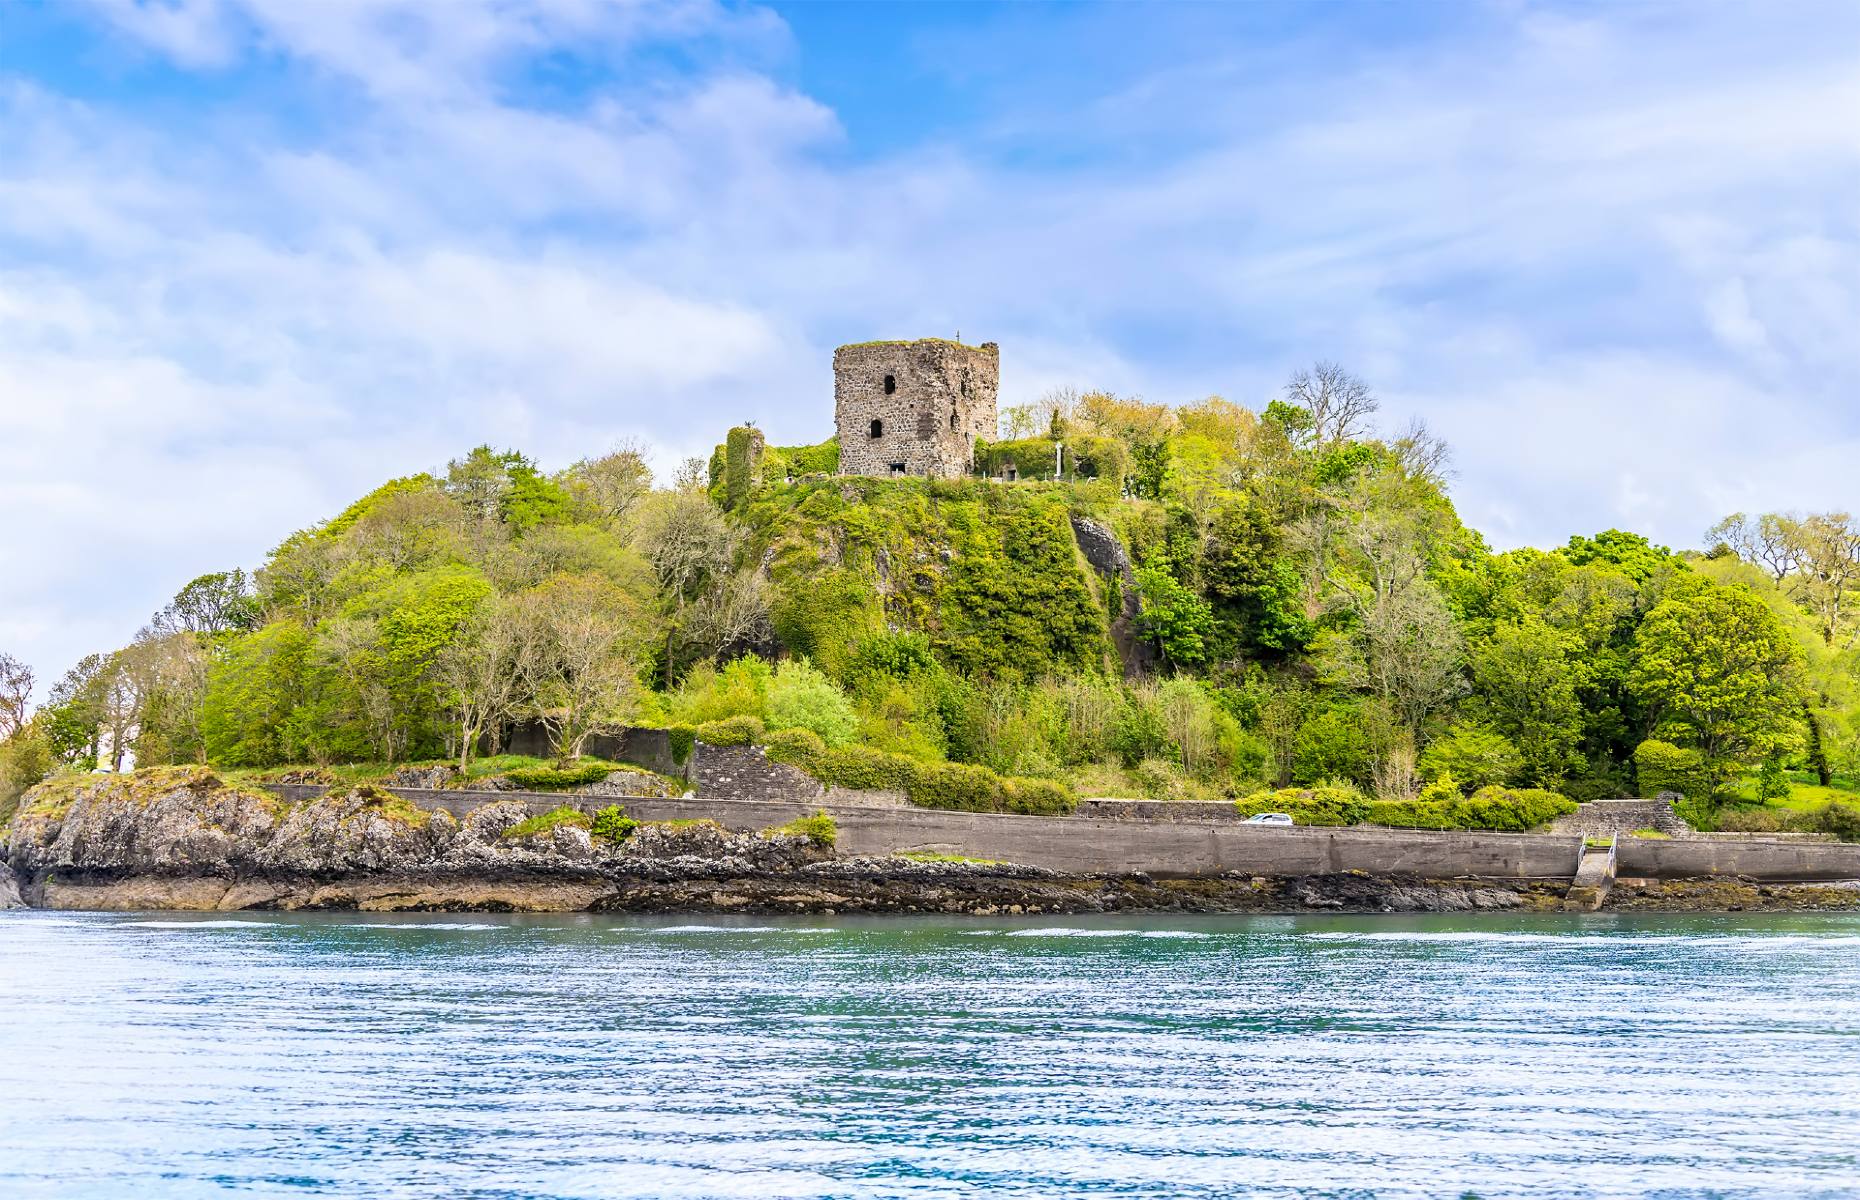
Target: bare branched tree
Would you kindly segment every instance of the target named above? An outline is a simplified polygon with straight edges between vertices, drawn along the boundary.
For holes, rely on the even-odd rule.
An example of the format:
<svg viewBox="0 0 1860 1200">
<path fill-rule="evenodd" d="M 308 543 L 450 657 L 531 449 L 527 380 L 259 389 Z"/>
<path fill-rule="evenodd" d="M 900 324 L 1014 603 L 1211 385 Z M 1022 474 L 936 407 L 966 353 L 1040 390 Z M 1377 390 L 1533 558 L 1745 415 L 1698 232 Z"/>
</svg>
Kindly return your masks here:
<svg viewBox="0 0 1860 1200">
<path fill-rule="evenodd" d="M 687 608 L 682 632 L 690 655 L 701 659 L 764 646 L 772 639 L 769 586 L 759 567 L 751 566 L 726 576 Z"/>
<path fill-rule="evenodd" d="M 1745 561 L 1766 570 L 1778 584 L 1802 564 L 1798 533 L 1799 519 L 1792 514 L 1778 513 L 1760 514 L 1754 519 L 1739 511 L 1705 531 L 1705 539 L 1708 544 L 1724 544 Z"/>
<path fill-rule="evenodd" d="M 1082 393 L 1075 387 L 1054 387 L 1032 402 L 1003 409 L 998 417 L 998 432 L 1003 439 L 1014 439 L 1050 436 L 1079 413 Z"/>
<path fill-rule="evenodd" d="M 1370 432 L 1372 416 L 1379 410 L 1380 404 L 1365 382 L 1331 361 L 1319 361 L 1310 371 L 1300 370 L 1291 377 L 1286 386 L 1286 401 L 1302 408 L 1310 415 L 1313 442 L 1321 447 L 1359 438 Z"/>
<path fill-rule="evenodd" d="M 1445 440 L 1432 432 L 1421 418 L 1411 418 L 1391 447 L 1405 472 L 1413 478 L 1424 480 L 1438 487 L 1444 486 L 1453 473 L 1451 448 Z"/>
<path fill-rule="evenodd" d="M 1825 643 L 1832 645 L 1851 622 L 1850 606 L 1856 586 L 1860 581 L 1860 528 L 1848 512 L 1813 513 L 1795 524 L 1795 538 L 1801 563 L 1791 594 L 1816 617 Z"/>
<path fill-rule="evenodd" d="M 1728 546 L 1740 559 L 1766 571 L 1789 596 L 1815 617 L 1825 643 L 1832 645 L 1841 637 L 1855 635 L 1854 594 L 1860 587 L 1860 526 L 1848 512 L 1834 511 L 1823 513 L 1765 513 L 1753 518 L 1743 513 L 1733 514 L 1706 531 L 1706 542 Z"/>
<path fill-rule="evenodd" d="M 665 664 L 668 681 L 677 675 L 678 641 L 692 625 L 693 607 L 729 579 L 743 538 L 740 529 L 731 525 L 702 488 L 688 487 L 659 497 L 641 522 L 640 547 L 656 577 L 668 616 L 665 634 Z"/>
<path fill-rule="evenodd" d="M 0 742 L 9 739 L 23 730 L 29 718 L 29 708 L 35 677 L 31 668 L 10 654 L 0 652 Z"/>
<path fill-rule="evenodd" d="M 460 772 L 465 772 L 481 737 L 512 714 L 521 696 L 524 632 L 519 615 L 512 603 L 494 595 L 482 602 L 439 656 L 436 665 L 438 677 L 450 694 L 450 706 L 459 738 Z"/>
<path fill-rule="evenodd" d="M 521 681 L 540 718 L 549 731 L 558 757 L 566 760 L 580 757 L 589 736 L 605 725 L 622 719 L 638 685 L 638 642 L 640 622 L 628 597 L 613 585 L 595 577 L 560 576 L 522 597 L 524 639 L 519 658 Z"/>
<path fill-rule="evenodd" d="M 126 709 L 118 736 L 132 743 L 138 767 L 188 760 L 204 760 L 201 720 L 207 685 L 210 656 L 204 637 L 191 631 L 163 632 L 158 626 L 142 630 L 134 642 L 113 656 L 113 702 Z"/>
<path fill-rule="evenodd" d="M 617 531 L 624 533 L 630 530 L 641 504 L 651 491 L 653 479 L 643 442 L 625 441 L 607 454 L 577 463 L 566 473 L 568 480 Z"/>
</svg>

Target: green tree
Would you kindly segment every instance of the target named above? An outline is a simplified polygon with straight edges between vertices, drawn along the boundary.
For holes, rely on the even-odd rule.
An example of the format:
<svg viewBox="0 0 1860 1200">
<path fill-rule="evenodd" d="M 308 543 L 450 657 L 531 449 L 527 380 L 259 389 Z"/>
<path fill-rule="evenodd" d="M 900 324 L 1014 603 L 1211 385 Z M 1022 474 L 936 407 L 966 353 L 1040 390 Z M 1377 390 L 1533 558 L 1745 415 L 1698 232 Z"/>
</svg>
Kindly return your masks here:
<svg viewBox="0 0 1860 1200">
<path fill-rule="evenodd" d="M 1501 733 L 1491 727 L 1477 724 L 1459 723 L 1427 745 L 1419 760 L 1423 776 L 1431 780 L 1450 777 L 1470 791 L 1490 785 L 1508 783 L 1523 771 L 1524 759 L 1518 747 Z"/>
<path fill-rule="evenodd" d="M 307 748 L 300 709 L 310 689 L 311 632 L 296 620 L 276 621 L 237 639 L 209 667 L 201 719 L 202 734 L 209 762 L 226 767 L 262 766 L 290 761 L 304 755 Z"/>
<path fill-rule="evenodd" d="M 230 632 L 244 632 L 256 628 L 262 618 L 262 610 L 253 594 L 251 586 L 243 570 L 205 574 L 197 577 L 184 586 L 155 619 L 154 628 L 159 632 L 182 632 L 211 637 Z"/>
<path fill-rule="evenodd" d="M 804 728 L 814 731 L 830 747 L 845 745 L 853 739 L 860 723 L 850 700 L 830 678 L 802 658 L 782 662 L 776 669 L 767 688 L 767 720 L 769 729 Z"/>
<path fill-rule="evenodd" d="M 1746 588 L 1710 585 L 1667 599 L 1653 609 L 1638 631 L 1631 684 L 1653 717 L 1656 732 L 1700 750 L 1714 792 L 1731 776 L 1759 760 L 1797 747 L 1801 655 L 1770 610 Z"/>
<path fill-rule="evenodd" d="M 1521 773 L 1528 784 L 1553 789 L 1584 764 L 1578 746 L 1582 734 L 1584 714 L 1577 695 L 1579 643 L 1575 637 L 1528 613 L 1523 619 L 1500 623 L 1471 656 L 1477 701 L 1497 731 L 1512 743 L 1521 756 Z"/>
<path fill-rule="evenodd" d="M 1206 662 L 1209 654 L 1208 640 L 1214 625 L 1213 611 L 1207 601 L 1179 581 L 1165 558 L 1157 557 L 1137 568 L 1133 574 L 1141 601 L 1139 624 L 1145 634 L 1155 641 L 1168 662 L 1183 666 L 1195 666 Z"/>
</svg>

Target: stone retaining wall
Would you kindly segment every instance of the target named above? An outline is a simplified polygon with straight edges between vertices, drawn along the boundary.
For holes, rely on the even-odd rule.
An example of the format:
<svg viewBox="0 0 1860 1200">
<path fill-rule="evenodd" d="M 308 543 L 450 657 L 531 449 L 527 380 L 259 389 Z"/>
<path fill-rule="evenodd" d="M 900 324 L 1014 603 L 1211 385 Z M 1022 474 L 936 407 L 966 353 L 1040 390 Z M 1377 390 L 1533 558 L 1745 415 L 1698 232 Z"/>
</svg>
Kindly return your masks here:
<svg viewBox="0 0 1860 1200">
<path fill-rule="evenodd" d="M 1237 822 L 1243 819 L 1236 804 L 1230 801 L 1178 801 L 1135 799 L 1093 798 L 1079 801 L 1077 812 L 1079 816 L 1118 820 L 1164 821 L 1169 822 L 1196 821 Z"/>
<path fill-rule="evenodd" d="M 686 765 L 675 761 L 669 732 L 663 729 L 627 727 L 612 732 L 591 734 L 584 747 L 585 754 L 612 762 L 623 762 L 666 775 L 683 777 Z M 537 722 L 527 721 L 506 727 L 500 741 L 500 750 L 505 753 L 545 758 L 553 756 L 554 748 L 545 727 Z"/>
<path fill-rule="evenodd" d="M 763 748 L 756 746 L 717 747 L 700 743 L 694 748 L 688 776 L 693 791 L 706 798 L 729 801 L 762 800 L 796 802 L 817 801 L 824 796 L 826 789 L 821 783 L 795 767 L 769 760 Z"/>
<path fill-rule="evenodd" d="M 1674 810 L 1669 800 L 1661 799 L 1622 799 L 1600 800 L 1582 803 L 1578 812 L 1556 819 L 1550 826 L 1551 832 L 1590 835 L 1629 834 L 1637 830 L 1651 828 L 1675 837 L 1691 836 L 1694 831 Z"/>
</svg>

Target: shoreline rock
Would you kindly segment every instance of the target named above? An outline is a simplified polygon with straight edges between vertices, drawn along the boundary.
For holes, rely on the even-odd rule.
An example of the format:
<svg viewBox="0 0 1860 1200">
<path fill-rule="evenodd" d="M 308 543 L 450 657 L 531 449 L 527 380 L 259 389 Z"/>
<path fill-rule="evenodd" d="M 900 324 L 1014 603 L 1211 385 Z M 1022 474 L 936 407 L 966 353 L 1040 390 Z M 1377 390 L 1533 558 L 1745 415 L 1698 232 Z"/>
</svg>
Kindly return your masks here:
<svg viewBox="0 0 1860 1200">
<path fill-rule="evenodd" d="M 1561 907 L 1563 884 L 1347 873 L 1284 878 L 1233 874 L 1216 877 L 1158 878 L 1140 874 L 1070 874 L 1003 863 L 898 857 L 840 857 L 795 834 L 731 832 L 711 821 L 646 823 L 622 842 L 593 835 L 584 817 L 537 824 L 521 802 L 493 802 L 460 817 L 421 809 L 381 789 L 360 787 L 296 803 L 227 786 L 205 768 L 164 768 L 129 776 L 76 777 L 31 792 L 5 834 L 0 904 L 73 909 L 458 911 L 759 913 L 942 913 L 990 916 L 1138 912 L 1226 913 L 1551 911 Z M 1604 908 L 1623 911 L 1787 911 L 1860 909 L 1860 885 L 1758 885 L 1740 880 L 1623 881 Z"/>
</svg>

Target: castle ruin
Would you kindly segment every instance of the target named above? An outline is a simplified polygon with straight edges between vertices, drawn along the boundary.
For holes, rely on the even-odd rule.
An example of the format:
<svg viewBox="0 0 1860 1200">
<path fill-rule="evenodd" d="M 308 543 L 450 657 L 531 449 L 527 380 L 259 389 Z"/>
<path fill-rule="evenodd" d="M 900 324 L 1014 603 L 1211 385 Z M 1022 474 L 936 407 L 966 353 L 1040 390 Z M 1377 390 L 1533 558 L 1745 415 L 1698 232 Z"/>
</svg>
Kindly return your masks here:
<svg viewBox="0 0 1860 1200">
<path fill-rule="evenodd" d="M 842 345 L 834 354 L 836 418 L 841 474 L 961 478 L 971 473 L 976 439 L 995 436 L 1000 351 L 994 342 L 975 347 L 940 339 Z"/>
</svg>

